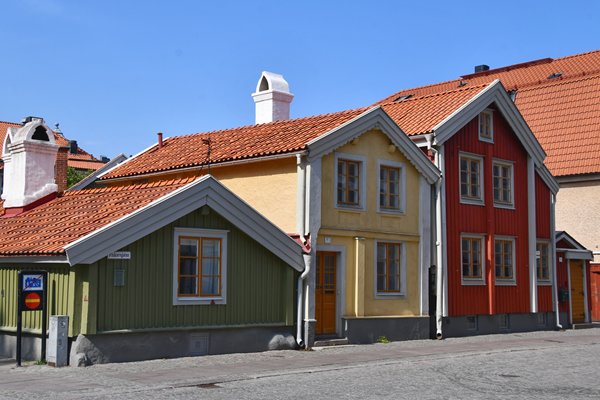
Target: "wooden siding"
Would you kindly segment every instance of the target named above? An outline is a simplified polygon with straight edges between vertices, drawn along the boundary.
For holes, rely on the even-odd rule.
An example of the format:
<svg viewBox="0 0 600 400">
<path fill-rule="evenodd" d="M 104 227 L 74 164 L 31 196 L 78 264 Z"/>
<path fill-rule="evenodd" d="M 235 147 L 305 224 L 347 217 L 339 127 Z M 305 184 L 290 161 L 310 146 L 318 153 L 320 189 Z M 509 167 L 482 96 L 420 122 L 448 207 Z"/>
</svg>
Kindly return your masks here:
<svg viewBox="0 0 600 400">
<path fill-rule="evenodd" d="M 527 188 L 527 153 L 504 119 L 496 110 L 494 114 L 494 144 L 480 141 L 478 137 L 478 117 L 473 119 L 444 144 L 446 191 L 446 213 L 449 316 L 481 314 L 529 312 L 529 262 Z M 485 235 L 486 284 L 474 286 L 462 285 L 460 242 L 460 233 L 469 233 Z M 483 158 L 484 190 L 484 206 L 464 204 L 460 204 L 459 177 L 459 160 L 460 152 L 475 154 Z M 494 284 L 493 255 L 493 241 L 495 235 L 515 237 L 516 286 L 500 286 Z M 506 209 L 494 207 L 493 200 L 492 163 L 494 159 L 514 162 L 514 209 Z"/>
<path fill-rule="evenodd" d="M 535 176 L 536 217 L 536 235 L 537 239 L 545 240 L 549 242 L 551 239 L 551 230 L 550 223 L 551 209 L 550 205 L 551 201 L 551 195 L 550 190 L 541 178 L 536 171 Z M 554 310 L 553 303 L 552 286 L 546 285 L 538 285 L 537 289 L 538 299 L 538 312 L 550 312 Z"/>
<path fill-rule="evenodd" d="M 90 268 L 90 282 L 98 281 L 97 291 L 93 286 L 89 292 L 97 298 L 97 326 L 90 320 L 88 324 L 89 331 L 139 330 L 217 327 L 251 325 L 294 325 L 295 285 L 297 272 L 212 210 L 205 216 L 198 210 L 122 249 L 131 252 L 131 260 L 113 260 L 103 259 L 96 263 L 97 268 Z M 173 242 L 175 227 L 186 227 L 228 230 L 227 305 L 173 305 Z M 123 267 L 125 271 L 125 285 L 117 288 L 112 284 L 115 267 Z"/>
<path fill-rule="evenodd" d="M 17 316 L 18 274 L 19 270 L 44 270 L 48 271 L 48 315 L 68 315 L 69 301 L 72 301 L 69 292 L 69 266 L 66 264 L 23 264 L 15 263 L 9 266 L 0 265 L 0 329 L 15 330 L 17 323 Z M 26 331 L 41 331 L 42 311 L 23 312 L 23 329 Z"/>
</svg>

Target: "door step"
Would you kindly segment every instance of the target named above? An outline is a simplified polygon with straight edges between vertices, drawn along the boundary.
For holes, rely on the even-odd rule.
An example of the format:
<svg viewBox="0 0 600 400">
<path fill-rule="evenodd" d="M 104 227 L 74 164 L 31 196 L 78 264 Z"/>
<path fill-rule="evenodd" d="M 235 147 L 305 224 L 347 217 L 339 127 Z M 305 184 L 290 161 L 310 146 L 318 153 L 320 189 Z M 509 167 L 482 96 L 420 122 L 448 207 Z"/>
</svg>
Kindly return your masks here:
<svg viewBox="0 0 600 400">
<path fill-rule="evenodd" d="M 575 323 L 573 324 L 572 325 L 572 329 L 576 330 L 581 329 L 587 329 L 595 327 L 593 323 Z"/>
<path fill-rule="evenodd" d="M 345 345 L 349 344 L 349 342 L 347 338 L 330 338 L 324 339 L 326 338 L 323 339 L 315 340 L 313 347 L 325 347 L 332 346 Z"/>
</svg>

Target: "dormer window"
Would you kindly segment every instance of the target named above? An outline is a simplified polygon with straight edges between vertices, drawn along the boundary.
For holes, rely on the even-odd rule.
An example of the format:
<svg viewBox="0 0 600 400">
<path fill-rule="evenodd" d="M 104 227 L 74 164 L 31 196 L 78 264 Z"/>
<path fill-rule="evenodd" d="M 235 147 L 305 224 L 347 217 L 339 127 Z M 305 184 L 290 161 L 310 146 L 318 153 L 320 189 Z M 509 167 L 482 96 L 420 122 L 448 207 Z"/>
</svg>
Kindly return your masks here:
<svg viewBox="0 0 600 400">
<path fill-rule="evenodd" d="M 493 142 L 493 114 L 491 110 L 485 110 L 479 114 L 479 139 L 483 141 Z"/>
</svg>

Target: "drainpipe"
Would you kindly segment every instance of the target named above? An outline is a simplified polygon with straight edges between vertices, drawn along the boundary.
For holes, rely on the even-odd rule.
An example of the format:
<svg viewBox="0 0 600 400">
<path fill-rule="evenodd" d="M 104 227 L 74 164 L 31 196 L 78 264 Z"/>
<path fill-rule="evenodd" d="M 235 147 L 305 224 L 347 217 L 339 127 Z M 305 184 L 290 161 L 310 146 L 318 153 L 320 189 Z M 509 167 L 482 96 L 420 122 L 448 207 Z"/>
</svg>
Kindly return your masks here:
<svg viewBox="0 0 600 400">
<path fill-rule="evenodd" d="M 551 261 L 552 265 L 551 266 L 553 275 L 552 284 L 553 294 L 555 306 L 556 325 L 558 329 L 563 329 L 563 327 L 560 323 L 560 314 L 558 292 L 557 278 L 556 263 L 556 248 L 555 225 L 555 210 L 556 194 L 551 194 L 550 205 L 550 219 L 551 239 L 550 243 L 552 256 Z"/>
<path fill-rule="evenodd" d="M 298 153 L 297 158 L 298 186 L 297 229 L 301 239 L 304 240 L 306 229 L 305 223 L 307 210 L 306 203 L 306 187 L 307 181 L 306 176 L 307 172 L 304 164 L 302 160 L 302 156 Z M 304 347 L 304 342 L 302 336 L 302 331 L 304 287 L 304 281 L 310 271 L 311 259 L 310 255 L 304 254 L 303 256 L 305 267 L 304 271 L 298 279 L 297 284 L 297 322 L 296 341 L 299 347 Z"/>
<path fill-rule="evenodd" d="M 432 145 L 433 137 L 428 137 L 428 147 L 434 154 L 434 163 L 442 173 L 437 181 L 435 185 L 436 217 L 436 302 L 436 339 L 443 339 L 442 327 L 443 307 L 443 268 L 442 264 L 443 260 L 442 237 L 442 190 L 443 170 L 443 160 L 439 152 Z"/>
</svg>

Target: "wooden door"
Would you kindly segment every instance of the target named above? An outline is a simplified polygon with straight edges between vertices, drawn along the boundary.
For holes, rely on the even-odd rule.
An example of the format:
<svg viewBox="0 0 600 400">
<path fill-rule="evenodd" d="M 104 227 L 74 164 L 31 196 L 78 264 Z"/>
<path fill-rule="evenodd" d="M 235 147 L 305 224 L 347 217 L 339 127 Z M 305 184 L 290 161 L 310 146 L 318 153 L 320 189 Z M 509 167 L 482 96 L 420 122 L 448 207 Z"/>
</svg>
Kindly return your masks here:
<svg viewBox="0 0 600 400">
<path fill-rule="evenodd" d="M 570 283 L 571 281 L 570 295 L 572 315 L 572 323 L 581 323 L 585 322 L 584 300 L 583 273 L 583 262 L 580 260 L 570 260 Z"/>
<path fill-rule="evenodd" d="M 591 283 L 591 295 L 592 321 L 600 321 L 600 268 L 597 264 L 591 267 L 590 275 Z"/>
<path fill-rule="evenodd" d="M 333 252 L 317 252 L 316 287 L 316 302 L 315 306 L 316 318 L 316 335 L 336 334 L 336 274 L 337 254 Z"/>
</svg>

